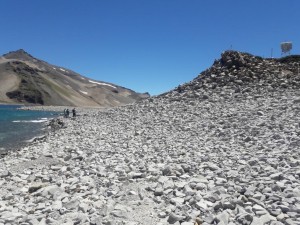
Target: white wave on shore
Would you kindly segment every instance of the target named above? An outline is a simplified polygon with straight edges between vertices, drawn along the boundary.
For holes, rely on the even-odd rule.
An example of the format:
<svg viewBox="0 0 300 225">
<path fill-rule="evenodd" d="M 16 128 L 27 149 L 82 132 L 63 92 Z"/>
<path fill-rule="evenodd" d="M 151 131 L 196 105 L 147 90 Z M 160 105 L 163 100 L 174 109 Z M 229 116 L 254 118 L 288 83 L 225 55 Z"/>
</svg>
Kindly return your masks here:
<svg viewBox="0 0 300 225">
<path fill-rule="evenodd" d="M 15 120 L 11 122 L 18 123 L 42 123 L 47 121 L 47 118 L 40 118 L 42 119 L 34 120 Z"/>
</svg>

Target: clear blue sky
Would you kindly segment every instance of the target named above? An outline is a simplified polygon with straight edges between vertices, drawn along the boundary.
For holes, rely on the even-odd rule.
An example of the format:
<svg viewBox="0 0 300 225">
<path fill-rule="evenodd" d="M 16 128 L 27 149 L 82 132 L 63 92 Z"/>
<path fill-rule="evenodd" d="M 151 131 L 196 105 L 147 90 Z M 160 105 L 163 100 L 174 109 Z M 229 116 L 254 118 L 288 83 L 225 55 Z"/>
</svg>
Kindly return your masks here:
<svg viewBox="0 0 300 225">
<path fill-rule="evenodd" d="M 293 41 L 293 54 L 300 54 L 300 0 L 294 0 L 152 0 L 0 0 L 1 15 L 0 24 L 0 55 L 15 50 L 22 48 L 34 56 L 53 64 L 71 69 L 81 74 L 94 79 L 114 83 L 141 92 L 149 92 L 153 95 L 165 92 L 196 77 L 199 73 L 212 65 L 214 59 L 218 59 L 223 51 L 230 49 L 247 52 L 266 57 L 270 57 L 272 47 L 275 58 L 280 56 L 280 41 Z"/>
</svg>

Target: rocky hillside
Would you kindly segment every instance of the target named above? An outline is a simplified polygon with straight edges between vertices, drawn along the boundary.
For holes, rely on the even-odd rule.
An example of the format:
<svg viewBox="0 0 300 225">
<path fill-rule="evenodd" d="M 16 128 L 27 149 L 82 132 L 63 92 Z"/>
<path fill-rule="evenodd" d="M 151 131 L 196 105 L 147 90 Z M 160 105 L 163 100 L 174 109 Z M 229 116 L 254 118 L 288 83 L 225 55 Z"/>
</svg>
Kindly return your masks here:
<svg viewBox="0 0 300 225">
<path fill-rule="evenodd" d="M 300 55 L 289 56 L 278 59 L 264 59 L 250 54 L 233 51 L 226 51 L 221 55 L 221 59 L 215 61 L 213 65 L 208 69 L 204 71 L 196 78 L 190 82 L 179 86 L 169 93 L 162 94 L 168 97 L 178 99 L 179 96 L 186 98 L 195 98 L 206 99 L 217 93 L 221 95 L 221 97 L 226 99 L 236 96 L 238 97 L 240 92 L 243 94 L 251 96 L 255 98 L 252 93 L 254 92 L 258 95 L 262 95 L 265 93 L 271 93 L 278 90 L 291 89 L 296 89 L 300 87 Z"/>
<path fill-rule="evenodd" d="M 46 105 L 58 105 L 81 106 L 116 106 L 131 103 L 150 96 L 147 94 L 140 94 L 128 89 L 109 83 L 93 80 L 83 76 L 68 69 L 56 66 L 35 58 L 23 50 L 19 50 L 3 55 L 0 59 L 0 102 L 13 103 L 24 103 Z"/>
<path fill-rule="evenodd" d="M 184 225 L 300 225 L 300 100 L 299 77 L 297 69 L 298 57 L 290 57 L 283 59 L 264 59 L 243 53 L 235 52 L 226 52 L 210 68 L 202 73 L 194 80 L 158 97 L 147 99 L 131 105 L 104 110 L 77 110 L 81 116 L 73 120 L 62 119 L 65 124 L 64 128 L 51 133 L 43 140 L 38 140 L 30 146 L 6 156 L 0 168 L 0 223 L 49 224 L 70 224 L 163 225 L 167 224 Z"/>
</svg>

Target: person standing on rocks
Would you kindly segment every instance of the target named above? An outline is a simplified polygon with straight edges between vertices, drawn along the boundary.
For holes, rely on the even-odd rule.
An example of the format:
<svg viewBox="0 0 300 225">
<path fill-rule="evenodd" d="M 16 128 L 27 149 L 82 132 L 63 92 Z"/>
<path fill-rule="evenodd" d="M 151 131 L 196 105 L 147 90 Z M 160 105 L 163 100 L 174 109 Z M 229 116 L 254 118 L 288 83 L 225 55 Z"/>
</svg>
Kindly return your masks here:
<svg viewBox="0 0 300 225">
<path fill-rule="evenodd" d="M 67 113 L 65 108 L 64 110 L 64 118 L 68 117 L 67 116 Z"/>
<path fill-rule="evenodd" d="M 73 117 L 76 117 L 76 111 L 74 107 L 72 110 Z"/>
<path fill-rule="evenodd" d="M 69 109 L 66 109 L 66 118 L 70 117 L 69 116 Z"/>
</svg>

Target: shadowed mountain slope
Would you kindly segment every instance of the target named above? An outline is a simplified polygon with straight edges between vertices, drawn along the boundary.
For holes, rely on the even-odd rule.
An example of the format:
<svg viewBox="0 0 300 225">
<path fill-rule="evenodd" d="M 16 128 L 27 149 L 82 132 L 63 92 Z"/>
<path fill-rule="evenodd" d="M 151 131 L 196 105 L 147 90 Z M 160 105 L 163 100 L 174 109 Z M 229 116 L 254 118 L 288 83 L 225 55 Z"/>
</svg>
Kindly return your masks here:
<svg viewBox="0 0 300 225">
<path fill-rule="evenodd" d="M 144 94 L 137 93 L 129 89 L 113 84 L 105 82 L 93 80 L 83 76 L 71 70 L 50 64 L 44 61 L 35 58 L 21 49 L 21 50 L 10 52 L 0 57 L 0 102 L 11 103 L 23 103 L 47 105 L 59 105 L 82 106 L 98 106 L 109 107 L 132 103 L 138 100 L 149 97 L 148 93 Z"/>
</svg>

